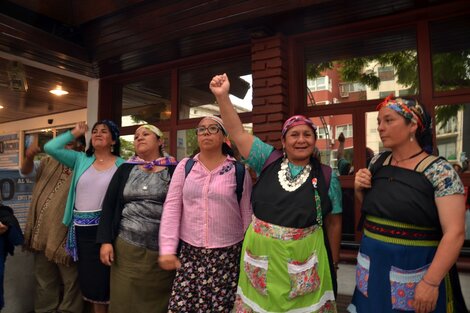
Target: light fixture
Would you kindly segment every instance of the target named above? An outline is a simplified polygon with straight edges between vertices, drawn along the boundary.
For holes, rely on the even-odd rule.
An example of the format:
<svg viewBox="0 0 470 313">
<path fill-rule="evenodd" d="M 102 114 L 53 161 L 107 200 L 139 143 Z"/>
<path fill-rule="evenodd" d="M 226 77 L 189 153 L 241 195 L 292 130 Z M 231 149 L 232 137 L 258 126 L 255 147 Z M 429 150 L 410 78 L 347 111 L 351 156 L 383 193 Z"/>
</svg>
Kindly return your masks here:
<svg viewBox="0 0 470 313">
<path fill-rule="evenodd" d="M 1 104 L 0 107 L 0 109 L 3 109 L 4 108 Z"/>
<path fill-rule="evenodd" d="M 55 89 L 50 90 L 49 92 L 57 96 L 67 95 L 69 92 L 63 89 L 61 85 L 57 85 L 55 88 Z"/>
</svg>

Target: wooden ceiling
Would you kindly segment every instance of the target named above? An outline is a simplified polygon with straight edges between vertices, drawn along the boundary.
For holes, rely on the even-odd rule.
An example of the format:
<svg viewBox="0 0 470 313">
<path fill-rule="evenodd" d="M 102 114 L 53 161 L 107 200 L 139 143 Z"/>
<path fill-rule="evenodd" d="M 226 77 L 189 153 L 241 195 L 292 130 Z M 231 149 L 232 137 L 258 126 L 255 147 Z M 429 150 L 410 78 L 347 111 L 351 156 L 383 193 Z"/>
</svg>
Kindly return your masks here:
<svg viewBox="0 0 470 313">
<path fill-rule="evenodd" d="M 24 8 L 39 15 L 45 16 L 55 20 L 59 21 L 65 25 L 69 25 L 77 27 L 95 19 L 118 12 L 120 10 L 126 9 L 142 2 L 145 0 L 121 0 L 117 1 L 113 0 L 74 0 L 70 1 L 58 0 L 12 0 L 11 3 L 19 7 Z"/>
<path fill-rule="evenodd" d="M 87 90 L 88 86 L 86 81 L 81 80 L 53 73 L 33 67 L 25 65 L 12 61 L 0 58 L 0 105 L 4 107 L 0 111 L 0 123 L 59 113 L 69 111 L 86 108 Z M 52 94 L 48 91 L 59 84 L 70 93 L 64 96 L 59 97 Z"/>
<path fill-rule="evenodd" d="M 253 38 L 279 33 L 288 35 L 340 25 L 435 6 L 448 7 L 448 11 L 468 10 L 468 0 L 372 0 L 350 1 L 314 0 L 157 0 L 0 0 L 0 52 L 21 57 L 89 77 L 100 78 L 112 76 L 157 64 L 243 45 L 249 46 Z M 43 114 L 51 106 L 45 94 L 41 96 L 31 96 L 26 99 L 40 99 L 30 107 L 43 106 Z M 78 104 L 72 101 L 65 106 Z"/>
</svg>

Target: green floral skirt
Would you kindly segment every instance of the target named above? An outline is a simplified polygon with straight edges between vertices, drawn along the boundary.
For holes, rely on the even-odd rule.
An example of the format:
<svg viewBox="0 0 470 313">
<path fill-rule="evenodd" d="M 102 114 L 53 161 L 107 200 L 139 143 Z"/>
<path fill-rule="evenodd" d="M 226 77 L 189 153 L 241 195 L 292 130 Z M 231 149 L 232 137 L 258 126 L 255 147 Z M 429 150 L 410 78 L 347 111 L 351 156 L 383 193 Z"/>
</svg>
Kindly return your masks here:
<svg viewBox="0 0 470 313">
<path fill-rule="evenodd" d="M 253 217 L 253 220 L 246 233 L 242 249 L 239 281 L 234 312 L 289 312 L 293 313 L 330 312 L 336 312 L 336 306 L 327 253 L 324 243 L 324 236 L 322 228 L 317 225 L 308 228 L 300 229 L 283 227 L 265 222 Z"/>
</svg>

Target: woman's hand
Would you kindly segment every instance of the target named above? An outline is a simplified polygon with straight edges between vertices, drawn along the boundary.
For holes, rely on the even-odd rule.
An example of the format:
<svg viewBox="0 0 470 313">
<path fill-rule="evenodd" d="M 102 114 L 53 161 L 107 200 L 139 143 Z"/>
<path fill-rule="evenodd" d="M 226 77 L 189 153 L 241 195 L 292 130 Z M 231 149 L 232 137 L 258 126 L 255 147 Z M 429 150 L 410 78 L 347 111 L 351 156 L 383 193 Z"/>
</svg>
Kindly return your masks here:
<svg viewBox="0 0 470 313">
<path fill-rule="evenodd" d="M 358 170 L 358 171 L 355 176 L 354 185 L 354 189 L 357 191 L 361 191 L 364 189 L 371 188 L 371 176 L 372 178 L 371 172 L 366 168 L 365 168 Z"/>
<path fill-rule="evenodd" d="M 40 146 L 39 148 L 37 145 L 38 144 L 31 144 L 27 149 L 25 152 L 25 154 L 26 158 L 33 159 L 37 154 L 41 152 Z"/>
<path fill-rule="evenodd" d="M 114 252 L 113 245 L 109 243 L 104 243 L 101 245 L 100 252 L 100 259 L 103 264 L 109 266 L 111 266 L 114 261 Z"/>
<path fill-rule="evenodd" d="M 74 137 L 77 138 L 83 135 L 87 132 L 88 128 L 86 122 L 82 121 L 76 124 L 74 128 L 71 132 Z"/>
<path fill-rule="evenodd" d="M 431 312 L 435 310 L 439 292 L 439 288 L 435 286 L 431 286 L 423 281 L 420 281 L 417 285 L 415 289 L 414 301 L 412 305 L 416 313 L 426 313 Z"/>
<path fill-rule="evenodd" d="M 230 83 L 228 78 L 226 74 L 225 73 L 222 75 L 217 75 L 213 77 L 209 85 L 209 87 L 211 91 L 216 97 L 227 96 L 228 96 L 230 88 Z"/>
<path fill-rule="evenodd" d="M 0 235 L 2 235 L 8 231 L 8 226 L 4 224 L 1 221 L 0 224 Z"/>
<path fill-rule="evenodd" d="M 177 255 L 160 255 L 158 261 L 160 267 L 165 270 L 173 270 L 178 269 L 181 267 L 181 263 L 179 259 L 175 256 Z"/>
</svg>

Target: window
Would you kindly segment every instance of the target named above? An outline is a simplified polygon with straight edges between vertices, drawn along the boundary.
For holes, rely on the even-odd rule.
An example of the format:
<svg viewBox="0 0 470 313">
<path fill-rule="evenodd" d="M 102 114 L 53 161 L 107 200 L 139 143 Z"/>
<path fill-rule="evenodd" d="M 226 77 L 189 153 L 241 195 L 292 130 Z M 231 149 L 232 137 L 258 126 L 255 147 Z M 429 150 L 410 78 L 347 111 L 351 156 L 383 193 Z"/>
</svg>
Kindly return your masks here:
<svg viewBox="0 0 470 313">
<path fill-rule="evenodd" d="M 344 151 L 349 155 L 347 156 L 352 163 L 352 153 L 353 143 L 351 138 L 353 131 L 352 118 L 352 114 L 344 114 L 340 115 L 332 115 L 320 117 L 310 117 L 314 124 L 318 126 L 317 131 L 318 136 L 317 139 L 316 146 L 320 153 L 322 162 L 336 168 L 336 156 L 335 152 L 339 146 L 339 142 L 337 138 L 339 134 L 343 129 L 348 133 L 344 136 L 349 138 L 345 140 Z M 339 128 L 340 131 L 333 134 L 332 129 L 338 131 Z"/>
<path fill-rule="evenodd" d="M 324 127 L 319 127 L 317 130 L 318 138 L 316 139 L 324 139 L 330 136 L 328 135 L 328 129 Z"/>
<path fill-rule="evenodd" d="M 379 94 L 379 98 L 382 99 L 388 97 L 390 94 L 395 95 L 395 92 L 393 91 L 380 91 Z"/>
<path fill-rule="evenodd" d="M 455 161 L 458 165 L 462 166 L 462 173 L 470 173 L 470 169 L 468 166 L 468 160 L 465 159 L 470 153 L 470 148 L 469 131 L 467 129 L 470 122 L 470 104 L 455 104 L 451 105 L 436 106 L 435 110 L 435 117 L 436 125 L 435 129 L 436 135 L 436 147 L 437 145 L 439 155 L 442 156 L 451 161 Z"/>
<path fill-rule="evenodd" d="M 436 135 L 442 135 L 456 133 L 457 131 L 457 118 L 456 116 L 452 116 L 444 123 L 439 123 L 436 127 Z"/>
<path fill-rule="evenodd" d="M 343 134 L 346 138 L 354 136 L 353 135 L 353 129 L 352 124 L 349 124 L 345 125 L 340 125 L 336 126 L 335 134 L 337 138 L 338 137 L 340 133 L 344 133 Z"/>
<path fill-rule="evenodd" d="M 379 67 L 378 70 L 378 76 L 380 79 L 380 81 L 385 81 L 394 80 L 394 68 L 391 66 L 387 66 L 383 67 Z"/>
<path fill-rule="evenodd" d="M 238 113 L 249 112 L 252 110 L 252 90 L 251 65 L 249 57 L 244 59 L 232 60 L 229 62 L 224 62 L 197 67 L 180 71 L 179 76 L 179 101 L 178 105 L 179 115 L 179 119 L 185 119 L 196 118 L 208 115 L 215 115 L 219 114 L 219 107 L 215 102 L 215 98 L 207 86 L 214 75 L 226 72 L 230 79 L 230 97 L 235 108 Z"/>
<path fill-rule="evenodd" d="M 324 77 L 319 77 L 312 79 L 308 79 L 307 81 L 307 85 L 311 92 L 316 91 L 325 90 L 329 89 L 327 82 L 327 77 L 323 76 Z"/>
<path fill-rule="evenodd" d="M 151 78 L 146 79 L 136 82 L 124 85 L 122 91 L 122 114 L 121 123 L 122 127 L 149 123 L 150 125 L 163 120 L 168 120 L 171 116 L 171 101 L 170 97 L 171 93 L 170 76 L 170 72 L 155 73 Z"/>
<path fill-rule="evenodd" d="M 193 156 L 199 152 L 198 142 L 197 135 L 194 128 L 190 129 L 178 130 L 177 135 L 177 145 L 176 158 L 181 161 L 183 158 Z M 248 133 L 253 133 L 253 127 L 251 123 L 242 124 L 244 128 Z M 232 143 L 232 148 L 234 151 L 236 157 L 239 158 L 238 152 L 235 145 Z"/>
<path fill-rule="evenodd" d="M 355 37 L 351 36 L 346 39 L 333 40 L 322 43 L 317 40 L 305 43 L 303 52 L 305 71 L 305 81 L 311 92 L 305 96 L 305 106 L 309 107 L 321 101 L 329 100 L 331 104 L 362 101 L 382 98 L 379 93 L 392 90 L 396 91 L 407 89 L 411 95 L 417 94 L 419 85 L 416 46 L 416 36 L 414 30 L 400 30 Z M 320 87 L 331 91 L 331 99 L 325 99 L 321 94 L 315 94 Z M 328 77 L 331 82 L 331 86 L 322 85 L 323 81 L 317 82 L 318 77 Z M 396 67 L 388 66 L 393 63 Z"/>
<path fill-rule="evenodd" d="M 456 142 L 451 141 L 447 140 L 441 140 L 439 144 L 437 146 L 439 153 L 439 155 L 444 157 L 448 160 L 455 160 L 457 159 Z"/>
<path fill-rule="evenodd" d="M 366 115 L 366 147 L 370 149 L 376 154 L 383 151 L 383 148 L 381 140 L 379 134 L 377 130 L 377 120 L 378 114 L 377 110 L 372 112 L 367 112 Z"/>
<path fill-rule="evenodd" d="M 48 141 L 74 127 L 74 125 L 67 126 L 62 126 L 59 128 L 50 128 L 32 131 L 25 132 L 24 139 L 24 152 L 31 144 L 35 144 L 42 150 L 35 156 L 35 160 L 39 160 L 48 155 L 44 151 L 44 146 Z"/>
<path fill-rule="evenodd" d="M 364 91 L 366 90 L 366 86 L 364 84 L 360 83 L 357 83 L 350 82 L 346 83 L 340 83 L 340 96 L 343 97 L 348 97 L 350 93 Z"/>
<path fill-rule="evenodd" d="M 458 18 L 454 18 L 447 20 L 430 23 L 431 53 L 432 51 L 433 82 L 435 91 L 451 91 L 466 88 L 470 88 L 470 41 L 467 39 L 470 32 L 470 17 L 469 15 Z"/>
<path fill-rule="evenodd" d="M 399 91 L 399 97 L 402 97 L 412 94 L 410 90 L 411 89 L 402 89 L 400 90 Z"/>
</svg>

